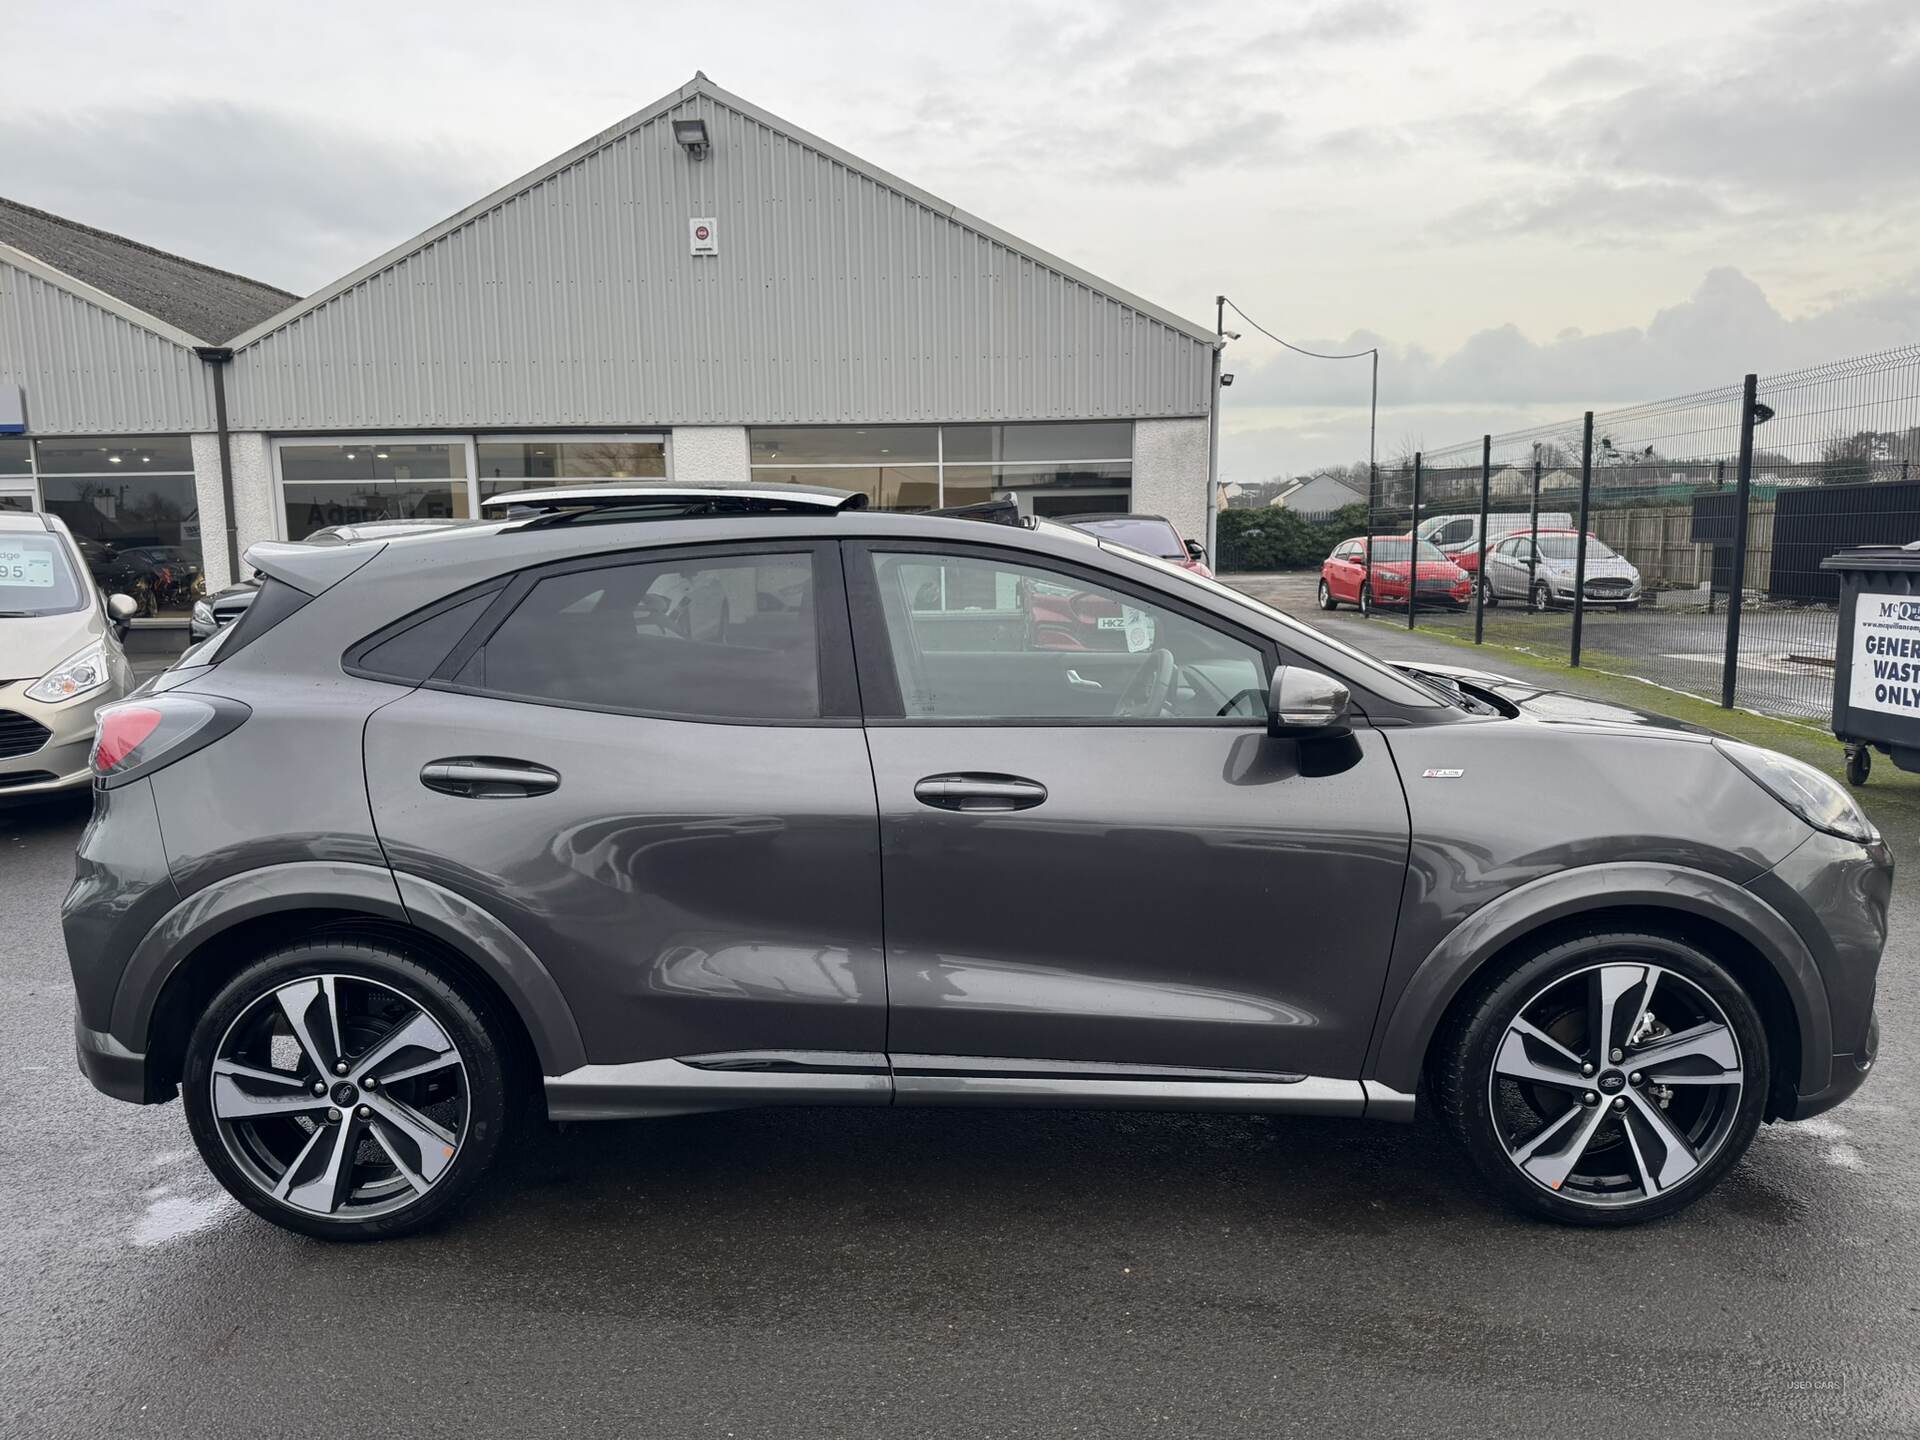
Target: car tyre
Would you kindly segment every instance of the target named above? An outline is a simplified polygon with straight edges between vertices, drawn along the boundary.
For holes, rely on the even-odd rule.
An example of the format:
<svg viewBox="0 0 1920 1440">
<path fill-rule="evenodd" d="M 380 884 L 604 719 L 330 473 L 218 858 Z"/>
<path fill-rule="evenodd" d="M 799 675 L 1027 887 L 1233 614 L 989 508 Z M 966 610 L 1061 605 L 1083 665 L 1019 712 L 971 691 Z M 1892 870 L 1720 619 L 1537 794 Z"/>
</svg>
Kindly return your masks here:
<svg viewBox="0 0 1920 1440">
<path fill-rule="evenodd" d="M 215 1177 L 243 1205 L 280 1227 L 326 1240 L 363 1241 L 392 1238 L 422 1229 L 449 1214 L 477 1188 L 525 1107 L 513 1105 L 513 1054 L 504 1027 L 470 988 L 388 945 L 348 935 L 301 940 L 246 967 L 221 989 L 193 1028 L 184 1058 L 181 1092 L 193 1140 Z M 296 1117 L 234 1118 L 235 1108 L 267 1098 L 312 1096 L 314 1084 L 337 1086 L 347 1077 L 317 1069 L 309 1041 L 350 1067 L 373 1056 L 403 1023 L 410 1025 L 424 1019 L 406 1038 L 425 1042 L 405 1045 L 383 1063 L 392 1083 L 370 1096 L 372 1118 L 360 1121 L 361 1107 L 330 1108 Z M 246 1027 L 284 1027 L 288 1033 L 256 1039 L 249 1061 L 264 1060 L 268 1047 L 304 1079 L 297 1086 L 256 1064 L 236 1071 L 233 1052 L 243 1020 Z M 303 1039 L 279 1016 L 299 1008 L 281 997 L 314 993 Z M 347 1179 L 335 1186 L 328 1163 L 333 1144 L 346 1156 Z M 442 1041 L 451 1046 L 455 1065 L 432 1068 Z M 348 1014 L 354 996 L 370 997 L 364 1014 Z M 337 1052 L 330 1049 L 336 1015 L 343 1037 Z M 216 1101 L 216 1065 L 229 1086 Z M 425 1065 L 430 1073 L 409 1079 L 400 1072 Z M 238 1083 L 253 1093 L 236 1103 L 232 1087 Z M 314 1202 L 298 1206 L 277 1189 Z"/>
<path fill-rule="evenodd" d="M 1439 1112 L 1487 1182 L 1517 1209 L 1564 1224 L 1622 1227 L 1672 1214 L 1703 1196 L 1740 1160 L 1754 1136 L 1766 1106 L 1771 1060 L 1765 1027 L 1751 997 L 1734 976 L 1705 950 L 1669 934 L 1594 929 L 1550 942 L 1478 987 L 1458 1006 L 1436 1045 L 1433 1084 Z M 1618 1063 L 1603 1053 L 1591 1081 L 1573 1072 L 1573 1086 L 1593 1084 L 1592 1091 L 1528 1086 L 1511 1078 L 1514 1068 L 1562 1064 L 1555 1043 L 1590 1062 L 1596 1051 L 1583 1034 L 1595 1009 L 1577 1003 L 1599 972 L 1620 973 L 1626 966 L 1659 971 L 1646 1002 L 1655 1036 L 1637 1046 L 1626 1036 L 1638 1023 L 1638 991 L 1627 987 L 1614 1008 L 1614 1040 L 1627 1040 Z M 1654 1057 L 1688 1032 L 1706 1036 L 1695 1015 L 1732 1032 L 1731 1064 L 1696 1073 L 1738 1078 L 1706 1083 L 1662 1085 L 1653 1075 L 1671 1073 L 1655 1059 L 1644 1072 L 1633 1070 L 1636 1057 Z M 1558 1187 L 1528 1164 L 1551 1168 L 1572 1147 L 1545 1133 L 1564 1120 L 1574 1141 L 1597 1113 L 1587 1142 Z M 1518 1055 L 1511 1049 L 1519 1022 L 1536 1022 L 1571 995 L 1576 1004 L 1540 1043 L 1525 1035 Z M 1528 1114 L 1519 1107 L 1546 1103 L 1528 1095 L 1565 1101 L 1564 1112 Z M 1664 1146 L 1665 1134 L 1687 1140 L 1687 1126 L 1698 1126 L 1700 1145 Z M 1548 1144 L 1523 1161 L 1528 1145 L 1545 1137 Z M 1521 1137 L 1512 1133 L 1515 1110 L 1520 1112 Z M 1526 1138 L 1524 1127 L 1537 1119 L 1541 1128 Z M 1605 1083 L 1618 1087 L 1613 1099 L 1606 1098 Z"/>
<path fill-rule="evenodd" d="M 1496 608 L 1499 602 L 1499 598 L 1489 578 L 1482 577 L 1479 585 L 1485 608 Z"/>
<path fill-rule="evenodd" d="M 1550 610 L 1552 605 L 1551 588 L 1544 582 L 1537 582 L 1533 587 L 1531 593 L 1531 608 L 1537 613 L 1544 613 Z"/>
<path fill-rule="evenodd" d="M 1319 583 L 1318 592 L 1318 606 L 1323 611 L 1332 611 L 1337 610 L 1339 602 L 1334 598 L 1324 577 Z"/>
<path fill-rule="evenodd" d="M 1373 613 L 1374 605 L 1370 584 L 1363 583 L 1358 592 L 1357 607 L 1362 616 L 1369 616 Z"/>
</svg>

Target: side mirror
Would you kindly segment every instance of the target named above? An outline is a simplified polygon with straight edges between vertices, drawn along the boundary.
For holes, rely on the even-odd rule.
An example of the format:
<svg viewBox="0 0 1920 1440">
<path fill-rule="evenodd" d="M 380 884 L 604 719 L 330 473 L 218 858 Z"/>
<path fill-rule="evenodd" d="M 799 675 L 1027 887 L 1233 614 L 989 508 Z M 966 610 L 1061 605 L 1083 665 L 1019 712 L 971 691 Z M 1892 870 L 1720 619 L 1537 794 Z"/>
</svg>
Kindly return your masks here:
<svg viewBox="0 0 1920 1440">
<path fill-rule="evenodd" d="M 1350 734 L 1349 716 L 1351 699 L 1348 687 L 1324 673 L 1297 666 L 1283 664 L 1276 667 L 1271 680 L 1268 704 L 1268 733 L 1275 738 L 1330 738 Z"/>
<path fill-rule="evenodd" d="M 107 599 L 107 611 L 119 638 L 124 640 L 130 628 L 130 622 L 138 613 L 138 604 L 133 598 L 121 593 L 113 593 Z"/>
<path fill-rule="evenodd" d="M 1184 541 L 1185 550 L 1191 560 L 1202 563 L 1206 563 L 1206 552 L 1205 547 L 1195 540 L 1189 538 Z"/>
</svg>

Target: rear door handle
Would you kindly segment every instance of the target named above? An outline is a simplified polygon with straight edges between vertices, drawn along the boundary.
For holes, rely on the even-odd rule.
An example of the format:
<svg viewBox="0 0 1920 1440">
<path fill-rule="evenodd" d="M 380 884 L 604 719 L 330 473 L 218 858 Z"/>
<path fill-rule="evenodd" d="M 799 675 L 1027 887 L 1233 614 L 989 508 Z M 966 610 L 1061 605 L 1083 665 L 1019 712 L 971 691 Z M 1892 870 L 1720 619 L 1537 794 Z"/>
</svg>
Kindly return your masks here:
<svg viewBox="0 0 1920 1440">
<path fill-rule="evenodd" d="M 508 798 L 550 793 L 558 788 L 561 776 L 553 770 L 524 761 L 486 757 L 464 757 L 439 760 L 424 765 L 420 773 L 421 783 L 429 789 L 464 798 Z"/>
<path fill-rule="evenodd" d="M 1047 787 L 1035 781 L 1010 775 L 975 773 L 955 773 L 925 777 L 914 786 L 914 796 L 922 803 L 932 807 L 964 812 L 1003 812 L 1035 808 L 1047 799 Z"/>
</svg>

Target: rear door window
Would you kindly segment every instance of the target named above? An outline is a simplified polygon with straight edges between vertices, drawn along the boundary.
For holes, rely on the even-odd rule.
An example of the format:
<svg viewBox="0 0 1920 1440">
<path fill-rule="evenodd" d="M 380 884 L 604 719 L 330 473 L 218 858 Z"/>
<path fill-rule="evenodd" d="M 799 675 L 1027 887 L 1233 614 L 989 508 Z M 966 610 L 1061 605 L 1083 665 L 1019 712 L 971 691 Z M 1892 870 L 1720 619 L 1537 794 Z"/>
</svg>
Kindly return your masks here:
<svg viewBox="0 0 1920 1440">
<path fill-rule="evenodd" d="M 610 564 L 565 570 L 538 578 L 502 623 L 466 659 L 454 654 L 451 687 L 510 699 L 675 718 L 741 721 L 801 721 L 822 717 L 819 623 L 814 552 L 802 551 Z"/>
</svg>

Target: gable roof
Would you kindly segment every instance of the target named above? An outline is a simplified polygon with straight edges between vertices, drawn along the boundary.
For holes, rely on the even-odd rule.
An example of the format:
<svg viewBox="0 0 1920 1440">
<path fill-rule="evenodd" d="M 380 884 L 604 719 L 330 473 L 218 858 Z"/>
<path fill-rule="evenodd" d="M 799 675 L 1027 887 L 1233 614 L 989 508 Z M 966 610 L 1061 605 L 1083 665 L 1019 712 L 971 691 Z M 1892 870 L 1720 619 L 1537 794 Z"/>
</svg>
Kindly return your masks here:
<svg viewBox="0 0 1920 1440">
<path fill-rule="evenodd" d="M 1065 260 L 1046 252 L 715 85 L 703 72 L 697 72 L 689 82 L 328 285 L 232 337 L 232 348 L 239 350 L 329 303 L 363 282 L 428 247 L 476 219 L 529 192 L 694 98 L 705 98 L 781 134 L 870 181 L 1087 288 L 1209 346 L 1218 340 L 1212 330 L 1100 279 Z"/>
<path fill-rule="evenodd" d="M 200 344 L 214 344 L 281 311 L 298 298 L 289 292 L 139 243 L 0 196 L 0 242 L 138 312 L 128 318 L 152 317 Z"/>
</svg>

